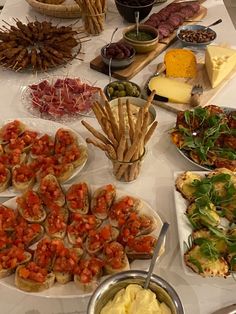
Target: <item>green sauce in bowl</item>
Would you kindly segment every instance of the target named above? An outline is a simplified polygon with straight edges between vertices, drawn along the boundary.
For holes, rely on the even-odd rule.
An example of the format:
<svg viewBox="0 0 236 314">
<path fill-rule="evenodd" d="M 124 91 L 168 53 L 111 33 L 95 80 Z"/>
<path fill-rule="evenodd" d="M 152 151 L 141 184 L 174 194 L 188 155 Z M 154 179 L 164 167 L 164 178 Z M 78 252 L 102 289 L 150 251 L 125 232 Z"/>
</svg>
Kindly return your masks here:
<svg viewBox="0 0 236 314">
<path fill-rule="evenodd" d="M 137 36 L 136 30 L 132 30 L 126 33 L 126 37 L 132 40 L 143 41 L 147 41 L 152 40 L 157 37 L 156 36 L 156 35 L 150 32 L 142 30 L 141 32 L 140 30 Z"/>
</svg>

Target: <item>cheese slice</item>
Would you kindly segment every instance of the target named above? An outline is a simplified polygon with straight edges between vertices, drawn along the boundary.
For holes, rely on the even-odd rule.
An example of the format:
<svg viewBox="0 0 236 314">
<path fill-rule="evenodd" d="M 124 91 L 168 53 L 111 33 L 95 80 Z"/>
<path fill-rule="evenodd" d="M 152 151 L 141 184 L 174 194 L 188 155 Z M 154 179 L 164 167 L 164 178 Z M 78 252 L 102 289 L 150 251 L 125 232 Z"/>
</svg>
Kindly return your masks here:
<svg viewBox="0 0 236 314">
<path fill-rule="evenodd" d="M 236 65 L 236 50 L 228 48 L 226 48 L 218 46 L 208 46 L 205 55 L 205 63 L 208 75 L 212 88 L 213 88 L 219 85 L 235 67 Z"/>
<path fill-rule="evenodd" d="M 156 76 L 158 77 L 153 77 L 149 82 L 148 86 L 151 91 L 155 90 L 157 95 L 168 98 L 169 102 L 180 103 L 186 104 L 190 103 L 192 87 L 194 87 L 192 85 L 178 81 L 173 79 L 160 76 Z"/>
</svg>

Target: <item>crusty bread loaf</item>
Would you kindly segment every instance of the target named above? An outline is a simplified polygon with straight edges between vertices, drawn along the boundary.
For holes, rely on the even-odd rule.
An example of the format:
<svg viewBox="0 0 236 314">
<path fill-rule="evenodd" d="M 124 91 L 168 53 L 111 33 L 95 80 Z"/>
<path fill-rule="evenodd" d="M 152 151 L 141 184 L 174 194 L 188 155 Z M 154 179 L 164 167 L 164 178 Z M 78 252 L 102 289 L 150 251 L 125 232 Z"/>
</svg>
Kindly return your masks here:
<svg viewBox="0 0 236 314">
<path fill-rule="evenodd" d="M 197 64 L 195 55 L 192 51 L 188 50 L 180 49 L 172 49 L 168 51 L 167 51 L 165 55 L 164 60 L 166 68 L 166 76 L 171 77 L 189 78 L 193 78 L 196 77 L 197 73 Z"/>
</svg>

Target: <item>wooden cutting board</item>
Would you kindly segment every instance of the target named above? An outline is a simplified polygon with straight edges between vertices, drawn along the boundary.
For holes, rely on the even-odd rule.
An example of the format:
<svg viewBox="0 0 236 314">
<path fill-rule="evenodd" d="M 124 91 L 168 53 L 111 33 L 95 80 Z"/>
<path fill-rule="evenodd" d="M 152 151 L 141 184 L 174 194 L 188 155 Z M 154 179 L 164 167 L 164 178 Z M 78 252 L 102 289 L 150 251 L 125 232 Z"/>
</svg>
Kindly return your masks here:
<svg viewBox="0 0 236 314">
<path fill-rule="evenodd" d="M 136 54 L 134 62 L 128 67 L 124 69 L 119 70 L 115 70 L 112 72 L 112 76 L 117 79 L 122 80 L 129 80 L 138 73 L 153 60 L 167 48 L 176 38 L 176 30 L 172 35 L 166 38 L 161 41 L 163 43 L 158 43 L 156 49 L 148 53 L 144 54 Z M 90 63 L 90 68 L 108 75 L 108 67 L 104 64 L 100 55 L 93 59 Z M 201 5 L 200 11 L 196 15 L 191 18 L 191 20 L 196 21 L 203 19 L 207 13 L 207 9 Z M 186 22 L 183 25 L 197 24 L 194 22 Z"/>
<path fill-rule="evenodd" d="M 196 78 L 192 79 L 174 79 L 194 85 L 198 84 L 202 85 L 204 91 L 200 99 L 200 106 L 204 107 L 205 106 L 211 104 L 211 100 L 224 88 L 226 84 L 236 76 L 236 66 L 234 69 L 217 87 L 213 88 L 211 86 L 205 66 L 204 62 L 203 58 L 202 60 L 198 60 L 198 62 L 197 66 L 198 70 Z M 160 102 L 155 100 L 154 99 L 152 103 L 166 109 L 177 113 L 178 112 L 194 108 L 188 104 L 184 104 L 167 102 Z M 147 98 L 147 87 L 146 85 L 143 91 L 143 98 Z"/>
</svg>

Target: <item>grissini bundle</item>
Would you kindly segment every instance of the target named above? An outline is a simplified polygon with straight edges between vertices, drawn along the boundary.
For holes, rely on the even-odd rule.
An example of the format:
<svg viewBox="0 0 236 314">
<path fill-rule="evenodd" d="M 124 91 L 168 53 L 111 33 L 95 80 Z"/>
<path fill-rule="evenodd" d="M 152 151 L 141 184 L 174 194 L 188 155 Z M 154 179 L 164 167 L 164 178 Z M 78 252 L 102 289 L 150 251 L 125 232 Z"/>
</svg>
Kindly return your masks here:
<svg viewBox="0 0 236 314">
<path fill-rule="evenodd" d="M 152 93 L 144 106 L 139 108 L 138 117 L 135 123 L 132 117 L 131 105 L 128 99 L 125 106 L 122 105 L 122 99 L 118 99 L 118 122 L 116 119 L 109 103 L 104 99 L 105 103 L 103 107 L 99 102 L 95 102 L 92 108 L 96 118 L 102 129 L 103 133 L 102 133 L 94 128 L 86 121 L 82 121 L 82 123 L 92 135 L 96 136 L 96 140 L 89 138 L 86 139 L 87 142 L 99 148 L 106 153 L 113 164 L 113 172 L 117 180 L 132 181 L 136 179 L 140 172 L 141 162 L 145 152 L 145 147 L 153 134 L 157 126 L 157 121 L 155 121 L 149 126 L 149 108 L 155 94 Z M 128 117 L 128 125 L 125 125 L 125 118 L 124 107 Z"/>
</svg>

